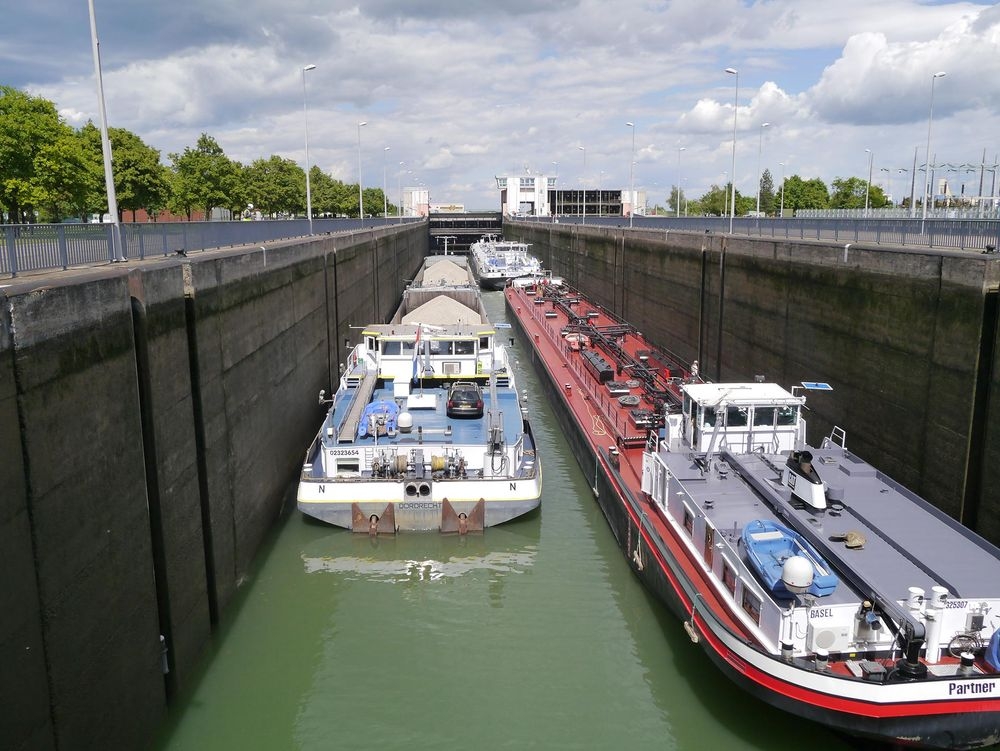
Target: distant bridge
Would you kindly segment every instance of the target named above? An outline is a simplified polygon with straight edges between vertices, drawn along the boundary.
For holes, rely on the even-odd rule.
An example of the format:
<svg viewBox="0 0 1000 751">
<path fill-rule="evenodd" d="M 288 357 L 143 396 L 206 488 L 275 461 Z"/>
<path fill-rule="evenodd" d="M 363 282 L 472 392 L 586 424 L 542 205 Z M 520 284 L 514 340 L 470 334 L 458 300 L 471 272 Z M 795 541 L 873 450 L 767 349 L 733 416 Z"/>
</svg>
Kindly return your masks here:
<svg viewBox="0 0 1000 751">
<path fill-rule="evenodd" d="M 502 231 L 502 216 L 500 212 L 470 212 L 466 213 L 451 213 L 431 214 L 429 218 L 430 226 L 430 246 L 432 251 L 444 251 L 446 241 L 448 250 L 454 250 L 458 252 L 468 252 L 470 246 L 484 235 L 490 233 L 500 235 Z"/>
</svg>

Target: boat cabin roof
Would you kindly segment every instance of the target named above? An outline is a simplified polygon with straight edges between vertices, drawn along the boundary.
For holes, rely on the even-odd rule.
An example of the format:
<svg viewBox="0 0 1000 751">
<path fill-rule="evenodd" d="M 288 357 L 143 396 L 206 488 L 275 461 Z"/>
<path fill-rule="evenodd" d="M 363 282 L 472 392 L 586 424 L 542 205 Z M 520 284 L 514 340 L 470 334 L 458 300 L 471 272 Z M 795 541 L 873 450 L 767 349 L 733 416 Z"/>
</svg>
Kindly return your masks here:
<svg viewBox="0 0 1000 751">
<path fill-rule="evenodd" d="M 806 399 L 794 395 L 776 383 L 755 383 L 696 383 L 684 384 L 681 389 L 696 403 L 706 406 L 717 406 L 721 404 L 747 406 L 758 404 L 772 405 L 779 404 L 802 405 Z"/>
<path fill-rule="evenodd" d="M 373 324 L 366 326 L 362 333 L 365 336 L 375 336 L 381 338 L 391 338 L 406 341 L 412 341 L 416 338 L 417 328 L 424 327 L 420 335 L 421 339 L 456 339 L 477 338 L 483 336 L 491 336 L 495 334 L 495 328 L 492 323 L 454 323 L 444 326 L 422 323 Z"/>
</svg>

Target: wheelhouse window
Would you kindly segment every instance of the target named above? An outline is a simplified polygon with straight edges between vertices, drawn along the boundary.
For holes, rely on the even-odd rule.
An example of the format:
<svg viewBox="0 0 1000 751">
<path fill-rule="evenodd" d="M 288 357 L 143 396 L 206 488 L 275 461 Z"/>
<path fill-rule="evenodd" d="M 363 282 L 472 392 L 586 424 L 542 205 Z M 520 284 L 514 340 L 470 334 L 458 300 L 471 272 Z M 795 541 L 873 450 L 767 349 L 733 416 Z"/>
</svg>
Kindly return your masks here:
<svg viewBox="0 0 1000 751">
<path fill-rule="evenodd" d="M 729 427 L 745 427 L 747 424 L 748 417 L 746 408 L 735 406 L 729 406 L 726 410 L 726 425 Z"/>
<path fill-rule="evenodd" d="M 402 350 L 402 342 L 398 340 L 384 340 L 381 342 L 382 352 L 383 355 L 400 355 Z"/>
<path fill-rule="evenodd" d="M 479 345 L 480 351 L 485 351 L 490 349 L 490 336 L 481 336 L 479 339 Z"/>
<path fill-rule="evenodd" d="M 743 588 L 742 608 L 752 619 L 755 624 L 759 625 L 760 621 L 760 613 L 761 603 L 760 599 L 746 588 Z"/>
<path fill-rule="evenodd" d="M 449 340 L 440 340 L 434 339 L 430 341 L 430 353 L 433 355 L 449 355 L 453 353 L 453 342 Z"/>
<path fill-rule="evenodd" d="M 454 355 L 470 355 L 475 353 L 475 340 L 456 340 L 454 343 Z"/>
<path fill-rule="evenodd" d="M 769 427 L 774 425 L 775 417 L 775 407 L 761 407 L 759 406 L 754 408 L 753 426 L 758 427 Z"/>
<path fill-rule="evenodd" d="M 414 352 L 416 346 L 416 342 L 412 341 L 401 341 L 401 354 L 406 355 L 412 356 Z"/>
<path fill-rule="evenodd" d="M 715 427 L 716 423 L 716 409 L 713 407 L 705 407 L 700 410 L 702 414 L 702 423 L 703 427 Z"/>
<path fill-rule="evenodd" d="M 782 406 L 777 409 L 778 417 L 777 425 L 781 426 L 797 425 L 798 421 L 798 406 Z"/>
</svg>

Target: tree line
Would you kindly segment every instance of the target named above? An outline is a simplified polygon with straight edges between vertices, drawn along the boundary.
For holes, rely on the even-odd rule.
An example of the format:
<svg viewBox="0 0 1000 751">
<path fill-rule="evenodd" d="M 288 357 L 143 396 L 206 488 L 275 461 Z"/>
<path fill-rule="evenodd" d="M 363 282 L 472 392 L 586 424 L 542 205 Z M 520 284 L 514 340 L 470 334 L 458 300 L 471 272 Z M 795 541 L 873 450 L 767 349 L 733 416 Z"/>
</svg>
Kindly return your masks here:
<svg viewBox="0 0 1000 751">
<path fill-rule="evenodd" d="M 894 204 L 880 186 L 858 177 L 836 178 L 829 187 L 819 178 L 805 179 L 797 174 L 785 178 L 783 196 L 781 186 L 775 186 L 770 170 L 764 169 L 760 179 L 760 213 L 775 217 L 783 210 L 788 214 L 800 209 L 864 209 L 866 204 L 866 192 L 868 207 L 874 209 L 890 207 Z M 688 201 L 682 189 L 672 185 L 670 195 L 666 198 L 667 204 L 675 213 L 679 200 L 682 216 L 687 209 L 687 215 L 709 215 L 728 216 L 730 209 L 729 204 L 732 188 L 732 182 L 722 186 L 714 184 L 701 197 Z M 745 215 L 757 211 L 757 194 L 744 195 L 737 189 L 735 196 L 735 215 Z M 908 196 L 900 205 L 908 207 Z"/>
<path fill-rule="evenodd" d="M 168 155 L 169 165 L 162 164 L 160 151 L 144 143 L 138 135 L 122 128 L 107 128 L 113 156 L 112 169 L 120 221 L 143 210 L 153 219 L 165 212 L 190 219 L 198 212 L 207 218 L 213 208 L 227 209 L 236 217 L 259 213 L 269 218 L 306 213 L 306 172 L 292 160 L 273 155 L 244 164 L 229 158 L 214 138 L 202 132 L 195 145 Z M 91 122 L 76 130 L 60 117 L 53 102 L 7 86 L 0 86 L 0 213 L 4 222 L 59 222 L 75 218 L 85 222 L 90 215 L 108 213 L 100 130 Z M 309 175 L 313 216 L 359 216 L 358 184 L 343 184 L 313 165 Z M 381 188 L 368 188 L 363 191 L 364 213 L 380 215 L 386 202 L 392 215 L 396 213 L 396 205 L 387 202 Z"/>
</svg>

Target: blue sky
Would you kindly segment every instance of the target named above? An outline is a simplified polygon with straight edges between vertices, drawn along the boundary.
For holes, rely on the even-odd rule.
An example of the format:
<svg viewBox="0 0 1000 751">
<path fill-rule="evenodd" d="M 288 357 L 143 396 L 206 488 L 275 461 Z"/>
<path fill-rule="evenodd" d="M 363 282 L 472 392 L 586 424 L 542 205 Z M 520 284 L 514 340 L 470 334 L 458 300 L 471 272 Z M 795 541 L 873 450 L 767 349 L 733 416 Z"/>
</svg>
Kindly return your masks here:
<svg viewBox="0 0 1000 751">
<path fill-rule="evenodd" d="M 624 123 L 635 122 L 635 185 L 660 204 L 678 178 L 691 198 L 728 179 L 732 159 L 735 77 L 724 72 L 728 66 L 739 70 L 736 148 L 736 188 L 754 193 L 758 167 L 806 178 L 866 177 L 870 153 L 874 178 L 898 197 L 907 192 L 915 152 L 924 163 L 933 72 L 948 73 L 934 82 L 932 162 L 955 164 L 994 164 L 1000 151 L 1000 5 L 979 2 L 766 0 L 617 0 L 450 0 L 437 2 L 296 0 L 275 3 L 258 0 L 95 0 L 109 124 L 133 130 L 164 155 L 193 145 L 202 131 L 214 136 L 231 157 L 246 162 L 276 154 L 304 163 L 302 66 L 318 66 L 306 74 L 310 161 L 342 181 L 357 182 L 359 120 L 364 185 L 385 185 L 395 198 L 398 186 L 425 184 L 434 202 L 460 202 L 473 209 L 497 209 L 496 174 L 557 173 L 562 186 L 628 187 L 632 131 Z M 73 126 L 98 119 L 87 0 L 34 0 L 5 9 L 0 51 L 0 82 L 48 97 Z M 979 171 L 943 172 L 968 192 L 978 192 Z"/>
</svg>

